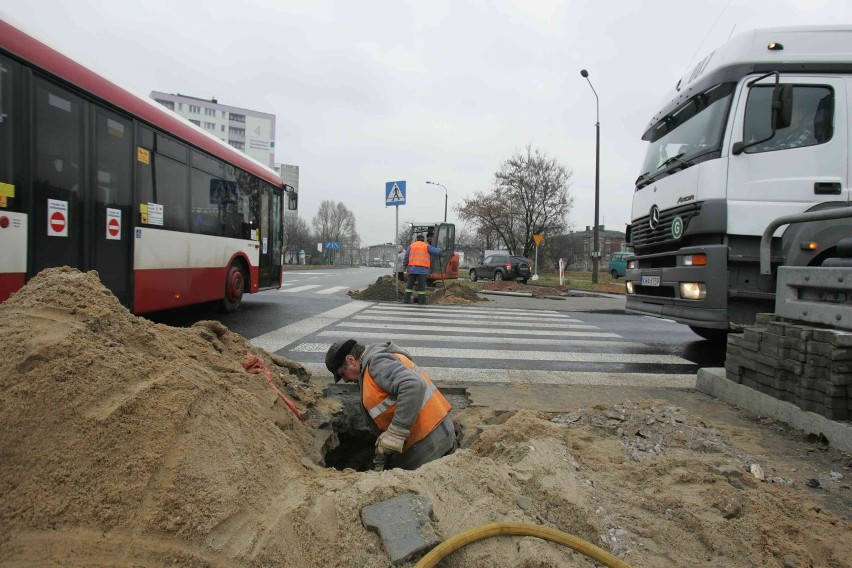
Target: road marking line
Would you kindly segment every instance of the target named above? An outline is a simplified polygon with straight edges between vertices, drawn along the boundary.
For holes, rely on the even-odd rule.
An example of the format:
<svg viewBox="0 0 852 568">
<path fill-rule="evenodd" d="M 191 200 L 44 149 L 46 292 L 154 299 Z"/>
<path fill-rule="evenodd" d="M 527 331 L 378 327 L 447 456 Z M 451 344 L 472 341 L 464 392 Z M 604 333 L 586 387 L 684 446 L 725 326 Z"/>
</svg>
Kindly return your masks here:
<svg viewBox="0 0 852 568">
<path fill-rule="evenodd" d="M 304 275 L 311 276 L 325 276 L 331 273 L 307 271 L 309 272 L 290 272 L 285 270 L 285 276 L 297 275 L 304 276 Z"/>
<path fill-rule="evenodd" d="M 304 285 L 306 286 L 301 286 L 294 288 L 290 288 L 285 290 L 281 290 L 281 292 L 291 293 L 304 291 L 316 288 L 319 288 L 323 285 Z"/>
<path fill-rule="evenodd" d="M 463 310 L 441 309 L 439 310 L 429 310 L 427 314 L 446 315 L 479 315 L 483 317 L 491 317 L 494 315 L 504 318 L 517 319 L 525 319 L 526 321 L 542 319 L 566 321 L 579 321 L 574 318 L 560 314 L 552 314 L 535 312 L 532 316 L 529 311 L 519 310 L 507 311 L 475 310 Z M 373 308 L 366 313 L 371 314 L 394 315 L 402 315 L 406 314 L 411 315 L 423 314 L 425 310 L 418 308 L 413 310 L 410 308 L 399 308 L 395 309 L 379 308 Z"/>
<path fill-rule="evenodd" d="M 584 324 L 560 323 L 541 322 L 528 319 L 522 322 L 509 321 L 505 321 L 501 318 L 483 316 L 482 318 L 450 319 L 445 319 L 434 316 L 389 317 L 385 316 L 358 315 L 354 317 L 355 320 L 385 322 L 418 322 L 431 323 L 436 325 L 451 324 L 474 324 L 485 325 L 490 324 L 513 327 L 527 327 L 542 328 L 565 329 L 600 329 L 596 326 Z"/>
<path fill-rule="evenodd" d="M 505 384 L 512 383 L 565 385 L 645 387 L 654 387 L 670 389 L 695 389 L 696 374 L 621 373 L 611 373 L 539 370 L 495 369 L 477 369 L 446 367 L 429 367 L 424 369 L 436 384 L 458 385 L 467 383 L 492 384 Z M 328 371 L 322 363 L 306 363 L 302 365 L 311 372 L 315 378 L 331 380 Z"/>
<path fill-rule="evenodd" d="M 618 334 L 591 330 L 600 329 L 593 326 L 563 326 L 562 330 L 545 329 L 547 330 L 502 329 L 467 327 L 453 327 L 434 322 L 433 326 L 423 325 L 390 324 L 344 321 L 339 323 L 336 327 L 341 327 L 365 329 L 388 329 L 418 331 L 437 331 L 470 333 L 503 334 L 510 332 L 514 334 L 554 337 L 565 336 L 575 336 L 586 337 L 591 336 L 621 338 Z M 590 331 L 582 331 L 586 327 Z"/>
<path fill-rule="evenodd" d="M 352 301 L 318 315 L 312 316 L 300 321 L 259 336 L 249 341 L 254 346 L 262 348 L 272 353 L 281 349 L 292 343 L 296 342 L 302 338 L 370 306 L 370 302 Z"/>
<path fill-rule="evenodd" d="M 347 286 L 335 286 L 337 287 L 333 287 L 318 291 L 314 292 L 317 294 L 331 294 L 340 291 L 344 290 L 348 290 L 350 288 Z"/>
<path fill-rule="evenodd" d="M 400 340 L 413 341 L 446 342 L 458 343 L 463 340 L 465 344 L 473 342 L 487 342 L 491 344 L 500 341 L 521 345 L 585 346 L 590 347 L 609 347 L 654 349 L 644 343 L 625 341 L 612 341 L 605 337 L 600 340 L 588 339 L 555 339 L 533 338 L 519 338 L 515 337 L 500 339 L 485 335 L 481 336 L 466 336 L 432 335 L 399 333 L 389 332 L 357 332 L 358 339 Z M 319 336 L 337 339 L 348 339 L 350 334 L 332 330 L 328 330 L 316 334 Z M 602 334 L 608 336 L 620 337 L 613 334 Z M 590 335 L 583 332 L 582 336 Z M 495 334 L 499 332 L 495 329 Z"/>
<path fill-rule="evenodd" d="M 529 317 L 533 313 L 537 318 L 540 314 L 545 317 L 565 318 L 571 316 L 566 316 L 563 312 L 500 308 L 493 308 L 495 309 L 472 307 L 460 308 L 441 306 L 421 306 L 417 305 L 383 304 L 378 304 L 370 311 L 385 311 L 397 313 L 404 313 L 408 314 L 420 312 L 437 313 L 486 313 L 490 314 L 494 313 L 512 315 L 525 315 Z"/>
<path fill-rule="evenodd" d="M 692 362 L 673 355 L 653 354 L 595 353 L 569 352 L 531 351 L 478 349 L 456 349 L 425 347 L 416 347 L 405 347 L 415 357 L 430 357 L 440 359 L 489 359 L 493 360 L 506 359 L 525 359 L 550 362 L 620 363 L 627 364 L 650 363 L 664 365 L 684 365 L 695 366 Z M 305 342 L 296 346 L 291 350 L 295 352 L 325 353 L 330 348 L 330 343 L 319 343 Z"/>
</svg>

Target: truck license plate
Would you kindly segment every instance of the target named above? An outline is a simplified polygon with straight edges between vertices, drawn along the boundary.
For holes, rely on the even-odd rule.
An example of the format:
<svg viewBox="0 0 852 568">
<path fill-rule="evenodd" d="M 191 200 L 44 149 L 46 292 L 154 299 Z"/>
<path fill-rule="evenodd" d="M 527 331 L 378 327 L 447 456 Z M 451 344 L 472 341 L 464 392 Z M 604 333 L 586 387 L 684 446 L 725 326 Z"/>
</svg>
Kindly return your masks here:
<svg viewBox="0 0 852 568">
<path fill-rule="evenodd" d="M 641 276 L 641 285 L 646 286 L 660 287 L 660 276 Z"/>
</svg>

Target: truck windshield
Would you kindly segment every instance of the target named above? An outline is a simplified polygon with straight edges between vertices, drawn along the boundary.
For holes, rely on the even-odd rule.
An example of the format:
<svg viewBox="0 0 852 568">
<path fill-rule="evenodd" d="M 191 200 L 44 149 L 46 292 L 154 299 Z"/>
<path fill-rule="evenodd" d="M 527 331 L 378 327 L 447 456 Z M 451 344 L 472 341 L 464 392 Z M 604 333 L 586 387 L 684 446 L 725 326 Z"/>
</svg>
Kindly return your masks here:
<svg viewBox="0 0 852 568">
<path fill-rule="evenodd" d="M 649 142 L 641 174 L 636 183 L 638 189 L 655 179 L 674 171 L 688 167 L 696 163 L 698 158 L 705 157 L 709 158 L 719 151 L 732 96 L 734 84 L 726 82 L 696 96 L 657 123 L 644 134 L 643 139 Z"/>
</svg>

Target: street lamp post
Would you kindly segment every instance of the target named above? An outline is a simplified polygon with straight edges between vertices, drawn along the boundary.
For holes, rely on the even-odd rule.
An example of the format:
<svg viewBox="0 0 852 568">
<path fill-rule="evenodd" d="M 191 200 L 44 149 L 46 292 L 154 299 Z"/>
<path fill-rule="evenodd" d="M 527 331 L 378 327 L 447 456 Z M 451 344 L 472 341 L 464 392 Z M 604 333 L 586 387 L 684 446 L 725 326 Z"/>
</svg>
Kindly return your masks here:
<svg viewBox="0 0 852 568">
<path fill-rule="evenodd" d="M 425 183 L 427 184 L 439 186 L 443 188 L 445 192 L 445 203 L 444 218 L 444 222 L 448 221 L 447 220 L 447 203 L 448 197 L 447 188 L 443 185 L 442 184 L 430 181 L 426 181 Z"/>
<path fill-rule="evenodd" d="M 589 73 L 584 68 L 581 72 L 581 76 L 585 78 L 589 84 L 596 98 L 596 156 L 595 189 L 594 221 L 593 238 L 593 245 L 594 249 L 593 256 L 593 262 L 592 283 L 598 283 L 598 275 L 600 255 L 599 246 L 599 202 L 600 188 L 599 184 L 600 178 L 600 132 L 599 109 L 599 98 L 589 78 Z"/>
</svg>

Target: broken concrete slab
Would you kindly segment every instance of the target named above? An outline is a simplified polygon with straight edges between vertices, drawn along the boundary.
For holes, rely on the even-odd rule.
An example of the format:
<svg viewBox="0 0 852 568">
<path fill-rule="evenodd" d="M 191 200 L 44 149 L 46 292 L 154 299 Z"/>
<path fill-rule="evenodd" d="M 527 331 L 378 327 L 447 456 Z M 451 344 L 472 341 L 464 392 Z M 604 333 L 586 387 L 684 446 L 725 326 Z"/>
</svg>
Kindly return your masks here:
<svg viewBox="0 0 852 568">
<path fill-rule="evenodd" d="M 431 525 L 432 507 L 428 497 L 407 493 L 388 500 L 364 507 L 361 512 L 362 522 L 366 528 L 378 532 L 393 565 L 397 566 L 429 550 L 441 542 Z"/>
</svg>

